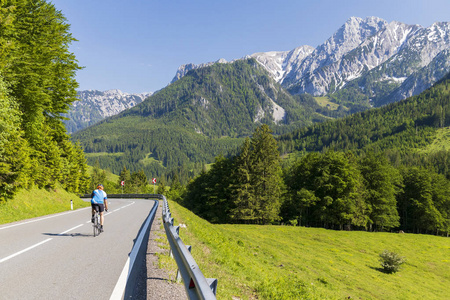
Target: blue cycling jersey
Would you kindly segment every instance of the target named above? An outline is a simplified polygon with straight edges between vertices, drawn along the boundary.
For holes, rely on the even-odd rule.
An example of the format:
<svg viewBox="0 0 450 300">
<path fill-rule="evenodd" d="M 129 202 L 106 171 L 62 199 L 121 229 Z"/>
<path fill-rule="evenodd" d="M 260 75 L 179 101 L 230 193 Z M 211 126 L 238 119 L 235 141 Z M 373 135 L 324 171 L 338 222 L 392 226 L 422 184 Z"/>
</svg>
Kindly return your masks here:
<svg viewBox="0 0 450 300">
<path fill-rule="evenodd" d="M 106 192 L 96 189 L 98 190 L 94 190 L 91 195 L 92 198 L 91 201 L 92 204 L 104 204 L 104 200 L 108 199 L 107 198 L 107 196 Z"/>
</svg>

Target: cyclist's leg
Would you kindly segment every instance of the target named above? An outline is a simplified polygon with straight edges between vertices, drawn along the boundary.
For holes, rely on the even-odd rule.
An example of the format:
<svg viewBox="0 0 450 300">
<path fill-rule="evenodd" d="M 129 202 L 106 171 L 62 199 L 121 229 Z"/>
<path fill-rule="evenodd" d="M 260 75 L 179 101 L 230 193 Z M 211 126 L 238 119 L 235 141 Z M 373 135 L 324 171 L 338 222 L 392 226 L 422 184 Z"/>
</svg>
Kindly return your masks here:
<svg viewBox="0 0 450 300">
<path fill-rule="evenodd" d="M 98 205 L 100 217 L 100 225 L 103 226 L 104 220 L 104 204 L 100 204 Z"/>
</svg>

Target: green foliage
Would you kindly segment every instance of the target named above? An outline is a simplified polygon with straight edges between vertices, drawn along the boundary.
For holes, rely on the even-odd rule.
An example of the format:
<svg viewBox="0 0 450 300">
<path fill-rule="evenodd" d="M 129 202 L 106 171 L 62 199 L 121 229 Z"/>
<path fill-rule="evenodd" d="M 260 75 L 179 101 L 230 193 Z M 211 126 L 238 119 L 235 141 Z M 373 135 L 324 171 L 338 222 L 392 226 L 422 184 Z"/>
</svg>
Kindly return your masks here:
<svg viewBox="0 0 450 300">
<path fill-rule="evenodd" d="M 106 172 L 105 170 L 101 170 L 100 167 L 98 160 L 95 164 L 95 166 L 93 167 L 90 179 L 90 189 L 95 190 L 98 184 L 103 184 L 103 186 L 106 179 Z"/>
<path fill-rule="evenodd" d="M 168 198 L 178 202 L 182 202 L 181 201 L 182 196 L 185 191 L 184 187 L 180 183 L 178 175 L 175 173 L 172 178 L 170 186 L 170 190 L 167 192 L 167 196 Z"/>
<path fill-rule="evenodd" d="M 380 257 L 380 262 L 383 269 L 386 273 L 393 273 L 398 272 L 402 264 L 406 262 L 405 258 L 398 255 L 397 253 L 386 250 L 385 250 L 379 255 Z"/>
<path fill-rule="evenodd" d="M 288 187 L 290 200 L 285 203 L 284 209 L 285 220 L 291 219 L 294 215 L 299 217 L 301 225 L 320 226 L 342 229 L 344 225 L 354 225 L 360 227 L 365 227 L 367 222 L 367 215 L 366 217 L 367 205 L 363 198 L 363 189 L 361 175 L 354 160 L 344 153 L 329 151 L 322 155 L 315 153 L 309 154 L 292 166 L 287 172 L 285 181 Z"/>
<path fill-rule="evenodd" d="M 233 222 L 259 223 L 261 224 L 272 223 L 279 220 L 279 212 L 281 204 L 282 182 L 280 160 L 276 142 L 271 133 L 270 129 L 266 124 L 256 129 L 251 139 L 246 139 L 241 149 L 241 153 L 235 157 L 228 159 L 222 156 L 217 157 L 216 161 L 208 172 L 203 172 L 187 186 L 187 191 L 183 199 L 182 203 L 209 221 L 214 223 Z"/>
<path fill-rule="evenodd" d="M 384 155 L 367 152 L 360 162 L 359 167 L 365 188 L 365 193 L 364 198 L 367 203 L 369 212 L 368 219 L 370 229 L 381 230 L 395 228 L 399 226 L 399 217 L 397 209 L 397 201 L 396 196 L 400 191 L 402 183 L 402 179 L 398 170 L 391 166 Z"/>
<path fill-rule="evenodd" d="M 59 114 L 66 112 L 75 98 L 77 84 L 74 78 L 76 70 L 80 69 L 72 53 L 68 51 L 69 45 L 74 40 L 69 32 L 69 27 L 63 15 L 51 4 L 43 0 L 10 0 L 0 2 L 0 64 L 1 68 L 0 81 L 1 118 L 0 151 L 0 196 L 2 200 L 11 198 L 18 189 L 35 185 L 40 188 L 54 189 L 59 185 L 71 192 L 78 193 L 85 190 L 88 182 L 87 168 L 83 153 L 79 146 L 70 143 Z"/>
<path fill-rule="evenodd" d="M 392 230 L 399 227 L 406 232 L 429 233 L 444 235 L 449 234 L 450 181 L 443 176 L 427 169 L 414 167 L 403 167 L 399 170 L 394 168 L 388 161 L 384 155 L 370 152 L 357 159 L 350 153 L 328 151 L 322 154 L 318 153 L 309 153 L 299 160 L 285 171 L 285 182 L 287 186 L 286 198 L 283 204 L 281 215 L 285 222 L 289 222 L 293 219 L 297 219 L 300 225 L 313 226 L 322 226 L 326 228 L 349 229 L 351 224 L 358 229 L 368 229 L 372 231 Z"/>
<path fill-rule="evenodd" d="M 403 182 L 404 186 L 403 191 L 399 195 L 398 205 L 401 218 L 401 228 L 405 231 L 421 233 L 444 233 L 448 235 L 450 231 L 450 222 L 449 218 L 450 198 L 448 191 L 450 191 L 450 182 L 443 176 L 429 171 L 423 168 L 413 167 L 402 169 Z"/>
<path fill-rule="evenodd" d="M 12 197 L 19 187 L 28 186 L 30 175 L 30 160 L 29 155 L 30 149 L 27 142 L 23 137 L 23 132 L 20 128 L 20 114 L 16 102 L 12 100 L 8 93 L 4 82 L 0 76 L 0 202 Z"/>
<path fill-rule="evenodd" d="M 280 164 L 280 159 L 276 140 L 272 137 L 272 132 L 266 124 L 256 129 L 250 141 L 250 147 L 249 152 L 250 164 L 248 164 L 250 173 L 250 183 L 252 191 L 252 197 L 256 203 L 257 212 L 254 218 L 261 224 L 271 223 L 279 220 L 279 212 L 281 204 L 282 184 L 282 176 Z"/>
<path fill-rule="evenodd" d="M 165 195 L 167 191 L 166 186 L 164 182 L 164 180 L 160 180 L 160 182 L 158 186 L 157 193 L 158 194 L 160 194 Z"/>
</svg>

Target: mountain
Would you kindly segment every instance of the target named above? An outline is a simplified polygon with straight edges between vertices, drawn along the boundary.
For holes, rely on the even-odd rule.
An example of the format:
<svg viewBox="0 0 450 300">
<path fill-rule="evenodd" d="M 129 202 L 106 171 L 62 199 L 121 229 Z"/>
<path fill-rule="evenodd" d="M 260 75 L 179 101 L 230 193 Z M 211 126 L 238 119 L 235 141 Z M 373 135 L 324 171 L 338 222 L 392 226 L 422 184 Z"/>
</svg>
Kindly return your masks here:
<svg viewBox="0 0 450 300">
<path fill-rule="evenodd" d="M 217 63 L 207 67 L 190 70 L 185 76 L 149 97 L 141 103 L 118 114 L 73 134 L 72 138 L 83 145 L 89 163 L 93 164 L 98 159 L 102 168 L 108 168 L 117 175 L 125 166 L 132 171 L 142 169 L 153 176 L 167 174 L 174 169 L 182 167 L 186 170 L 200 171 L 204 163 L 211 163 L 218 154 L 228 155 L 235 152 L 245 137 L 251 135 L 256 127 L 263 123 L 270 125 L 274 132 L 280 134 L 327 119 L 324 115 L 318 112 L 322 111 L 311 96 L 301 95 L 292 96 L 279 85 L 255 59 L 234 61 L 234 63 Z"/>
<path fill-rule="evenodd" d="M 72 133 L 96 123 L 106 118 L 119 113 L 124 110 L 132 107 L 141 102 L 153 93 L 147 93 L 133 94 L 125 93 L 116 89 L 114 90 L 103 91 L 92 90 L 78 91 L 77 94 L 78 101 L 73 103 L 68 113 L 63 116 L 69 119 L 64 121 L 68 133 Z"/>
<path fill-rule="evenodd" d="M 420 94 L 406 99 L 352 115 L 341 119 L 302 128 L 278 137 L 280 147 L 284 153 L 301 152 L 319 152 L 327 150 L 365 152 L 370 150 L 386 152 L 393 162 L 397 164 L 401 161 L 407 163 L 421 159 L 424 165 L 436 167 L 440 173 L 445 173 L 450 179 L 450 160 L 441 156 L 450 157 L 448 150 L 448 138 L 436 137 L 439 130 L 448 132 L 450 124 L 450 72 L 430 88 Z M 435 152 L 442 157 L 434 163 L 434 159 L 427 149 L 433 142 L 440 143 L 440 147 L 435 147 Z"/>
<path fill-rule="evenodd" d="M 265 67 L 272 77 L 292 94 L 300 94 L 307 93 L 317 97 L 327 95 L 334 101 L 349 107 L 353 105 L 360 106 L 364 109 L 397 101 L 422 92 L 450 71 L 448 51 L 450 51 L 450 22 L 438 22 L 427 28 L 416 25 L 409 25 L 395 21 L 389 23 L 382 19 L 375 17 L 362 18 L 352 17 L 322 44 L 315 48 L 308 46 L 302 46 L 290 51 L 279 51 L 256 53 L 245 57 L 252 57 Z M 180 69 L 195 69 L 203 66 L 190 64 L 181 66 L 173 82 L 183 74 Z"/>
</svg>

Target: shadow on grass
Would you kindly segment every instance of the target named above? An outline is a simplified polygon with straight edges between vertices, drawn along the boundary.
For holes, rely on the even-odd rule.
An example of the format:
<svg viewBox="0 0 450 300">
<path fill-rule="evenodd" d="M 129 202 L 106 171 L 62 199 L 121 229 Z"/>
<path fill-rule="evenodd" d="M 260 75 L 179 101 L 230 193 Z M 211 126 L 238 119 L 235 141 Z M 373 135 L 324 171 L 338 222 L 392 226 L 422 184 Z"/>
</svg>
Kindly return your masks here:
<svg viewBox="0 0 450 300">
<path fill-rule="evenodd" d="M 389 274 L 391 274 L 396 273 L 391 271 L 385 270 L 385 269 L 381 267 L 378 267 L 368 266 L 372 269 L 378 271 L 382 273 Z"/>
</svg>

